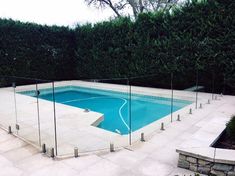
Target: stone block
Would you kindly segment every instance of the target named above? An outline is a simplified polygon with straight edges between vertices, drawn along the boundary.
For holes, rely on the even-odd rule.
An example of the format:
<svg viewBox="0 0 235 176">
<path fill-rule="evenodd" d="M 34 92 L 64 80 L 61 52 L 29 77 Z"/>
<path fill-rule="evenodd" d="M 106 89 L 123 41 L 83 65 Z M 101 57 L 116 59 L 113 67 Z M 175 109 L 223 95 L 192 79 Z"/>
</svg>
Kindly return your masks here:
<svg viewBox="0 0 235 176">
<path fill-rule="evenodd" d="M 180 160 L 186 160 L 186 156 L 182 154 L 180 154 L 179 157 Z"/>
<path fill-rule="evenodd" d="M 231 171 L 227 173 L 227 176 L 235 176 L 235 171 Z"/>
<path fill-rule="evenodd" d="M 215 170 L 229 172 L 227 171 L 232 171 L 233 167 L 233 166 L 225 164 L 221 164 L 217 163 L 213 165 L 215 166 L 211 167 Z"/>
<path fill-rule="evenodd" d="M 210 173 L 211 175 L 216 176 L 227 176 L 225 175 L 227 174 L 222 171 L 220 171 L 212 169 Z"/>
<path fill-rule="evenodd" d="M 186 159 L 188 162 L 196 164 L 197 163 L 197 159 L 192 157 L 187 157 Z"/>
<path fill-rule="evenodd" d="M 188 161 L 184 160 L 178 160 L 178 167 L 182 168 L 189 169 L 190 164 L 189 163 Z"/>
<path fill-rule="evenodd" d="M 204 167 L 200 166 L 199 165 L 198 170 L 199 173 L 209 175 L 209 174 L 211 170 L 211 168 L 209 167 Z"/>
<path fill-rule="evenodd" d="M 201 166 L 211 166 L 211 162 L 199 159 L 198 160 L 198 164 Z"/>
<path fill-rule="evenodd" d="M 189 170 L 196 172 L 197 172 L 197 165 L 195 164 L 191 164 L 190 162 Z"/>
</svg>

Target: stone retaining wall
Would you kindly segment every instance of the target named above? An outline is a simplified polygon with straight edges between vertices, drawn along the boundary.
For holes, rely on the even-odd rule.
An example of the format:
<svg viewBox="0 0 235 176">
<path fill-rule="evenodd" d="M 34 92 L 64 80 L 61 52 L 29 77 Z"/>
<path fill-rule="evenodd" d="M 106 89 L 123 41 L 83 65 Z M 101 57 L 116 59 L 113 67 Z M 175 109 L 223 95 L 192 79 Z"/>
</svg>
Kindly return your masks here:
<svg viewBox="0 0 235 176">
<path fill-rule="evenodd" d="M 180 153 L 179 155 L 178 166 L 178 167 L 191 170 L 192 171 L 197 172 L 202 174 L 220 176 L 235 176 L 235 165 L 232 165 L 223 163 L 218 163 L 211 161 L 204 160 L 199 158 L 185 155 Z"/>
</svg>

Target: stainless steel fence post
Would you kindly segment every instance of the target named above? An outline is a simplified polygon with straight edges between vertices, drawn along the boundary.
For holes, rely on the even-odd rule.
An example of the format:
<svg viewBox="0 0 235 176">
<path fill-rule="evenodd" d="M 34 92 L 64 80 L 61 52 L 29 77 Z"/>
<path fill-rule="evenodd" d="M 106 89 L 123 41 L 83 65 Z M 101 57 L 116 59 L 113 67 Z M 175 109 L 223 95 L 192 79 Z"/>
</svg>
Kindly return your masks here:
<svg viewBox="0 0 235 176">
<path fill-rule="evenodd" d="M 132 116 L 131 111 L 131 86 L 129 78 L 127 81 L 128 82 L 129 90 L 129 145 L 133 144 L 132 143 L 132 135 L 131 137 L 132 133 L 131 135 L 132 129 L 131 131 L 132 127 L 132 124 L 131 119 L 132 121 L 131 114 Z"/>
<path fill-rule="evenodd" d="M 207 104 L 210 104 L 210 100 L 209 98 Z"/>
<path fill-rule="evenodd" d="M 161 130 L 165 130 L 163 121 L 161 124 Z"/>
<path fill-rule="evenodd" d="M 192 114 L 192 108 L 189 109 L 189 114 Z"/>
<path fill-rule="evenodd" d="M 39 97 L 40 93 L 38 89 L 38 85 L 36 81 L 36 91 L 37 105 L 37 113 L 38 119 L 37 117 L 38 123 L 38 133 L 39 137 L 38 135 L 39 139 L 39 146 L 41 146 L 41 136 L 40 123 L 40 119 L 39 104 Z"/>
<path fill-rule="evenodd" d="M 55 157 L 54 150 L 54 148 L 51 148 L 51 152 L 50 155 L 53 159 Z"/>
<path fill-rule="evenodd" d="M 214 72 L 213 70 L 212 77 L 212 100 L 214 100 L 214 80 L 215 74 L 214 76 Z"/>
<path fill-rule="evenodd" d="M 43 144 L 42 147 L 42 152 L 45 153 L 46 153 L 46 144 Z"/>
<path fill-rule="evenodd" d="M 196 71 L 196 96 L 195 109 L 199 108 L 198 107 L 198 68 Z"/>
<path fill-rule="evenodd" d="M 173 122 L 173 73 L 171 73 L 171 122 Z"/>
<path fill-rule="evenodd" d="M 12 84 L 14 96 L 14 101 L 15 115 L 15 120 L 16 126 L 18 124 L 18 120 L 17 109 L 16 96 L 16 89 L 15 91 L 16 87 L 16 83 L 14 81 Z M 17 135 L 18 134 L 18 130 L 16 130 Z"/>
<path fill-rule="evenodd" d="M 180 114 L 178 114 L 177 117 L 177 121 L 181 121 L 180 118 Z"/>
<path fill-rule="evenodd" d="M 202 104 L 201 102 L 199 108 L 202 109 Z"/>
<path fill-rule="evenodd" d="M 11 134 L 12 134 L 12 130 L 10 125 L 8 128 L 8 133 Z"/>
<path fill-rule="evenodd" d="M 115 151 L 114 147 L 114 144 L 112 143 L 110 143 L 110 152 L 114 152 Z"/>
<path fill-rule="evenodd" d="M 56 117 L 56 111 L 55 107 L 56 109 L 55 102 L 55 92 L 54 81 L 52 81 L 52 85 L 53 95 L 53 103 L 54 117 L 54 127 L 55 139 L 54 137 L 55 143 L 55 151 L 56 157 L 58 155 L 57 140 L 57 132 Z"/>
<path fill-rule="evenodd" d="M 144 133 L 141 133 L 141 137 L 140 141 L 142 142 L 146 142 L 145 141 Z"/>
<path fill-rule="evenodd" d="M 77 158 L 78 156 L 78 148 L 76 146 L 74 149 L 74 157 Z"/>
</svg>

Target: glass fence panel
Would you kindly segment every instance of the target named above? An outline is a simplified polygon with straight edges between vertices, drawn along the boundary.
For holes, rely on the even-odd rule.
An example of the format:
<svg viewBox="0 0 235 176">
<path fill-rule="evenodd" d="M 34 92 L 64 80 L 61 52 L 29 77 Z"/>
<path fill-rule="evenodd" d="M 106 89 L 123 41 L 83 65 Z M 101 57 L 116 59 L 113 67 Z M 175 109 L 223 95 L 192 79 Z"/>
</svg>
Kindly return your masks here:
<svg viewBox="0 0 235 176">
<path fill-rule="evenodd" d="M 36 97 L 37 93 L 36 86 L 36 80 L 30 79 L 19 78 L 15 78 L 15 86 L 16 84 L 15 91 L 16 111 L 16 134 L 22 137 L 32 144 L 39 146 L 39 141 L 40 143 L 39 136 L 39 130 L 38 115 L 38 111 L 37 107 L 38 103 Z M 30 92 L 30 96 L 28 96 L 28 92 Z"/>
<path fill-rule="evenodd" d="M 171 78 L 171 74 L 166 74 L 160 73 L 156 75 L 151 75 L 143 77 L 133 78 L 130 80 L 131 92 L 131 104 L 130 109 L 132 133 L 132 143 L 140 141 L 143 141 L 148 138 L 152 136 L 155 132 L 159 132 L 162 128 L 163 131 L 165 127 L 171 122 L 171 115 L 174 109 L 172 105 L 172 101 Z"/>
<path fill-rule="evenodd" d="M 45 144 L 46 149 L 48 153 L 48 154 L 52 154 L 52 148 L 54 149 L 53 154 L 55 156 L 57 147 L 56 149 L 55 130 L 55 110 L 54 101 L 53 90 L 54 85 L 53 82 L 49 81 L 38 81 L 36 86 L 37 88 L 38 94 L 37 98 L 38 104 L 39 118 L 38 118 L 40 126 L 39 125 L 40 139 L 40 145 L 42 146 Z"/>
<path fill-rule="evenodd" d="M 200 109 L 207 107 L 207 105 L 211 103 L 212 102 L 212 98 L 214 95 L 213 90 L 214 92 L 213 83 L 213 76 L 211 70 L 198 70 L 197 75 L 198 83 L 198 87 L 197 98 L 198 106 L 196 106 Z"/>
<path fill-rule="evenodd" d="M 115 150 L 121 147 L 127 147 L 137 142 L 147 140 L 155 134 L 160 132 L 175 122 L 185 119 L 198 112 L 212 103 L 222 99 L 222 93 L 226 92 L 224 87 L 225 83 L 224 78 L 217 78 L 211 70 L 203 71 L 194 67 L 190 67 L 180 72 L 158 73 L 158 74 L 120 79 L 107 79 L 64 81 L 56 82 L 42 80 L 11 77 L 0 77 L 0 126 L 6 129 L 10 126 L 12 131 L 29 142 L 41 148 L 44 143 L 49 154 L 58 156 L 75 155 L 83 154 L 89 152 L 105 150 Z"/>
<path fill-rule="evenodd" d="M 9 130 L 9 126 L 12 132 L 16 131 L 15 130 L 16 118 L 16 113 L 15 94 L 15 90 L 13 87 L 14 83 L 13 85 L 14 80 L 10 77 L 2 77 L 4 76 L 0 77 L 0 126 L 5 129 L 8 130 Z"/>
<path fill-rule="evenodd" d="M 174 72 L 173 75 L 173 97 L 174 101 L 173 104 L 178 107 L 178 110 L 174 111 L 173 116 L 173 120 L 176 121 L 180 121 L 181 119 L 189 117 L 195 110 L 197 106 L 197 94 L 198 88 L 197 84 L 195 67 L 193 66 L 191 67 L 185 68 L 183 71 L 179 72 Z"/>
<path fill-rule="evenodd" d="M 74 155 L 74 150 L 81 154 L 94 151 L 106 150 L 111 150 L 126 146 L 128 145 L 129 132 L 128 127 L 128 104 L 127 100 L 128 94 L 128 85 L 119 85 L 127 82 L 126 81 L 108 80 L 85 80 L 81 81 L 77 81 L 55 82 L 55 102 L 57 135 L 58 153 L 59 156 L 63 155 Z"/>
</svg>

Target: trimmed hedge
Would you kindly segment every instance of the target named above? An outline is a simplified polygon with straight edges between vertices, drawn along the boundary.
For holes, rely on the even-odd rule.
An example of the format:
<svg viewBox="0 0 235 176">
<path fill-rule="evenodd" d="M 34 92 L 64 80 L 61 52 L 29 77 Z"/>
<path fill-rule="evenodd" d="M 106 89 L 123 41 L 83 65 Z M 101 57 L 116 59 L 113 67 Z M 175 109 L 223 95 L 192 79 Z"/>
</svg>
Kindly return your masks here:
<svg viewBox="0 0 235 176">
<path fill-rule="evenodd" d="M 204 86 L 206 91 L 212 91 L 235 94 L 235 52 L 235 2 L 231 0 L 224 1 L 220 0 L 209 0 L 207 1 L 193 1 L 180 8 L 173 10 L 171 14 L 162 12 L 141 14 L 135 22 L 132 21 L 128 18 L 121 18 L 93 25 L 89 24 L 77 27 L 73 30 L 63 27 L 52 26 L 52 27 L 17 22 L 10 20 L 0 20 L 0 73 L 9 75 L 26 76 L 48 79 L 53 79 L 110 78 L 127 77 L 151 74 L 156 74 L 156 76 L 147 78 L 133 80 L 132 84 L 147 86 L 170 87 L 170 73 L 174 73 L 174 88 L 183 89 L 195 85 L 197 72 L 199 85 Z"/>
<path fill-rule="evenodd" d="M 75 44 L 74 35 L 73 31 L 65 27 L 61 27 L 53 26 L 52 27 L 39 25 L 30 23 L 22 23 L 17 21 L 2 19 L 0 21 L 0 75 L 14 75 L 18 76 L 39 78 L 46 79 L 70 79 L 74 77 L 75 68 L 71 67 L 74 63 L 74 52 Z"/>
<path fill-rule="evenodd" d="M 197 69 L 199 77 L 199 84 L 205 87 L 206 91 L 212 91 L 212 84 L 215 85 L 214 91 L 221 92 L 225 87 L 228 92 L 234 92 L 235 86 L 235 40 L 235 10 L 235 3 L 231 0 L 225 1 L 212 1 L 198 2 L 194 1 L 185 5 L 184 7 L 174 10 L 172 14 L 159 12 L 157 13 L 145 13 L 140 15 L 135 23 L 126 18 L 119 19 L 108 22 L 98 23 L 93 26 L 89 25 L 77 27 L 75 31 L 77 44 L 76 56 L 78 63 L 77 74 L 83 77 L 97 78 L 124 77 L 142 75 L 154 73 L 158 75 L 153 78 L 138 80 L 133 81 L 135 84 L 165 87 L 169 87 L 170 72 L 174 72 L 174 87 L 182 89 L 195 85 Z M 215 80 L 213 84 L 213 77 Z"/>
</svg>

